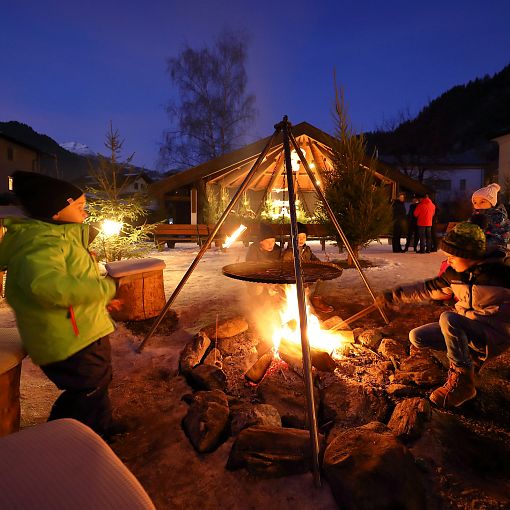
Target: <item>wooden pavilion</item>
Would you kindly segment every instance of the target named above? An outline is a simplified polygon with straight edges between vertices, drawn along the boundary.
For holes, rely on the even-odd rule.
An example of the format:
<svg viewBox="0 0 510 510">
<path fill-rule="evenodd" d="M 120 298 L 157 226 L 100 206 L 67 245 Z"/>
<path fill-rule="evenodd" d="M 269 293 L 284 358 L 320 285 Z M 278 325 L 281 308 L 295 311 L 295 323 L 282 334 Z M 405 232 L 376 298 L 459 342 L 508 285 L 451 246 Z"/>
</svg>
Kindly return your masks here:
<svg viewBox="0 0 510 510">
<path fill-rule="evenodd" d="M 173 223 L 192 224 L 206 223 L 203 214 L 208 187 L 225 192 L 231 197 L 237 189 L 270 139 L 267 137 L 242 148 L 166 178 L 153 184 L 150 188 L 150 193 L 163 202 L 168 213 L 168 219 L 172 218 Z M 280 134 L 271 148 L 253 178 L 247 191 L 247 200 L 253 213 L 257 214 L 269 199 L 275 206 L 275 215 L 280 214 L 285 206 L 287 189 L 284 164 L 283 142 Z M 308 123 L 303 122 L 292 127 L 292 131 L 318 181 L 322 182 L 322 172 L 332 167 L 332 148 L 334 141 L 333 137 Z M 398 192 L 423 194 L 431 192 L 426 186 L 387 165 L 379 163 L 375 174 L 388 188 L 389 198 L 394 198 Z M 297 157 L 292 157 L 293 172 L 297 197 L 300 202 L 300 206 L 307 215 L 312 215 L 315 209 L 317 200 L 314 188 L 305 170 Z"/>
</svg>

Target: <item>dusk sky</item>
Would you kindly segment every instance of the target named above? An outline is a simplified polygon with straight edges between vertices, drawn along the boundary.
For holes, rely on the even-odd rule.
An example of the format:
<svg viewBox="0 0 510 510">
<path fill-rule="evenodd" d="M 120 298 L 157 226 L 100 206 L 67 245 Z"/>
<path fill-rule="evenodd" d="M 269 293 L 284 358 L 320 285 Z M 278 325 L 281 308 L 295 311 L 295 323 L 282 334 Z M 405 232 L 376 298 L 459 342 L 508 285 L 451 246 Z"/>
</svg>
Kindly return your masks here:
<svg viewBox="0 0 510 510">
<path fill-rule="evenodd" d="M 304 121 L 332 133 L 333 73 L 335 68 L 338 82 L 344 90 L 351 120 L 357 130 L 373 130 L 407 110 L 414 116 L 431 100 L 455 85 L 498 72 L 510 62 L 510 0 L 464 0 L 415 2 L 408 0 L 323 1 L 169 0 L 124 1 L 0 0 L 0 121 L 14 120 L 25 123 L 60 142 L 78 141 L 99 152 L 104 152 L 104 138 L 110 119 L 125 140 L 126 153 L 135 152 L 134 163 L 154 169 L 163 130 L 168 127 L 165 106 L 173 93 L 166 67 L 166 59 L 177 54 L 184 43 L 197 48 L 211 43 L 223 28 L 243 31 L 249 36 L 248 91 L 256 94 L 257 120 L 250 134 L 249 142 L 271 134 L 275 125 L 286 113 L 293 124 Z"/>
</svg>

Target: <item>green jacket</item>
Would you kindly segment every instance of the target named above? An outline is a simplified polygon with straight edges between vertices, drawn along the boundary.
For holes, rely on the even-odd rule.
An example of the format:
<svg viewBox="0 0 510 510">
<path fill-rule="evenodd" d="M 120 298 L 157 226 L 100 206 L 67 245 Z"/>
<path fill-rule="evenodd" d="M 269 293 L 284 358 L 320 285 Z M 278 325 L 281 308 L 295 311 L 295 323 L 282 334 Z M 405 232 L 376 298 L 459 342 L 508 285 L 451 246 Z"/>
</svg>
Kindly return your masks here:
<svg viewBox="0 0 510 510">
<path fill-rule="evenodd" d="M 0 269 L 7 269 L 6 294 L 7 301 L 14 311 L 23 346 L 35 363 L 41 365 L 64 360 L 115 329 L 105 307 L 115 294 L 115 284 L 111 279 L 101 277 L 94 259 L 87 249 L 89 242 L 89 225 L 74 223 L 56 224 L 24 218 L 6 220 L 7 232 L 0 244 Z"/>
</svg>

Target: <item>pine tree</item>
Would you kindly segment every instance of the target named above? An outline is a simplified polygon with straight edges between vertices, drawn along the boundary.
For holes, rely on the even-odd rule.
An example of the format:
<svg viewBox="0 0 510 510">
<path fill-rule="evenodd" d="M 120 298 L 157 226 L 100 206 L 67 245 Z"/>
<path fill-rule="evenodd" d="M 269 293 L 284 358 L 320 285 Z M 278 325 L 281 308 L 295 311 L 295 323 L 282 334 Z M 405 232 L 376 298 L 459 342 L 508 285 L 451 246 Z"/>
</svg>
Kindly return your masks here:
<svg viewBox="0 0 510 510">
<path fill-rule="evenodd" d="M 354 133 L 349 120 L 342 90 L 336 89 L 335 111 L 336 117 L 335 141 L 332 148 L 333 152 L 333 168 L 323 176 L 325 193 L 326 198 L 351 246 L 357 258 L 360 247 L 364 247 L 384 233 L 390 231 L 392 220 L 389 191 L 375 175 L 376 161 L 374 157 L 367 154 L 366 140 L 362 134 L 358 135 Z M 350 255 L 347 263 L 353 265 Z M 341 240 L 337 239 L 340 247 Z M 324 218 L 324 211 L 320 215 Z"/>
<path fill-rule="evenodd" d="M 87 189 L 88 197 L 88 223 L 97 224 L 100 229 L 90 248 L 97 253 L 98 259 L 106 262 L 130 258 L 141 258 L 149 252 L 150 246 L 147 242 L 154 226 L 144 223 L 147 216 L 148 196 L 142 192 L 126 195 L 126 188 L 132 176 L 126 175 L 131 167 L 132 155 L 123 162 L 119 161 L 124 141 L 120 139 L 118 130 L 114 130 L 111 122 L 106 137 L 105 146 L 110 153 L 109 157 L 99 156 L 99 163 L 97 167 L 90 165 L 89 171 L 94 181 L 93 185 Z M 108 232 L 108 226 L 120 229 L 118 233 Z"/>
</svg>

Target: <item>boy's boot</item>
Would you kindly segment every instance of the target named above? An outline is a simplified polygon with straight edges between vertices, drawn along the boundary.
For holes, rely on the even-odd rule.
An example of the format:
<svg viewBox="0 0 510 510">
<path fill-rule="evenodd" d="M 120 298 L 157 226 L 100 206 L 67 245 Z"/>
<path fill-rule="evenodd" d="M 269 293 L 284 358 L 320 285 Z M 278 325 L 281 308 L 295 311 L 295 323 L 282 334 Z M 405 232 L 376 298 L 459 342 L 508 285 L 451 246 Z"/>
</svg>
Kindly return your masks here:
<svg viewBox="0 0 510 510">
<path fill-rule="evenodd" d="M 457 367 L 451 362 L 447 380 L 443 386 L 433 391 L 429 398 L 436 406 L 444 408 L 450 408 L 457 407 L 476 396 L 476 390 L 474 382 L 474 371 L 473 367 L 469 368 Z"/>
</svg>

